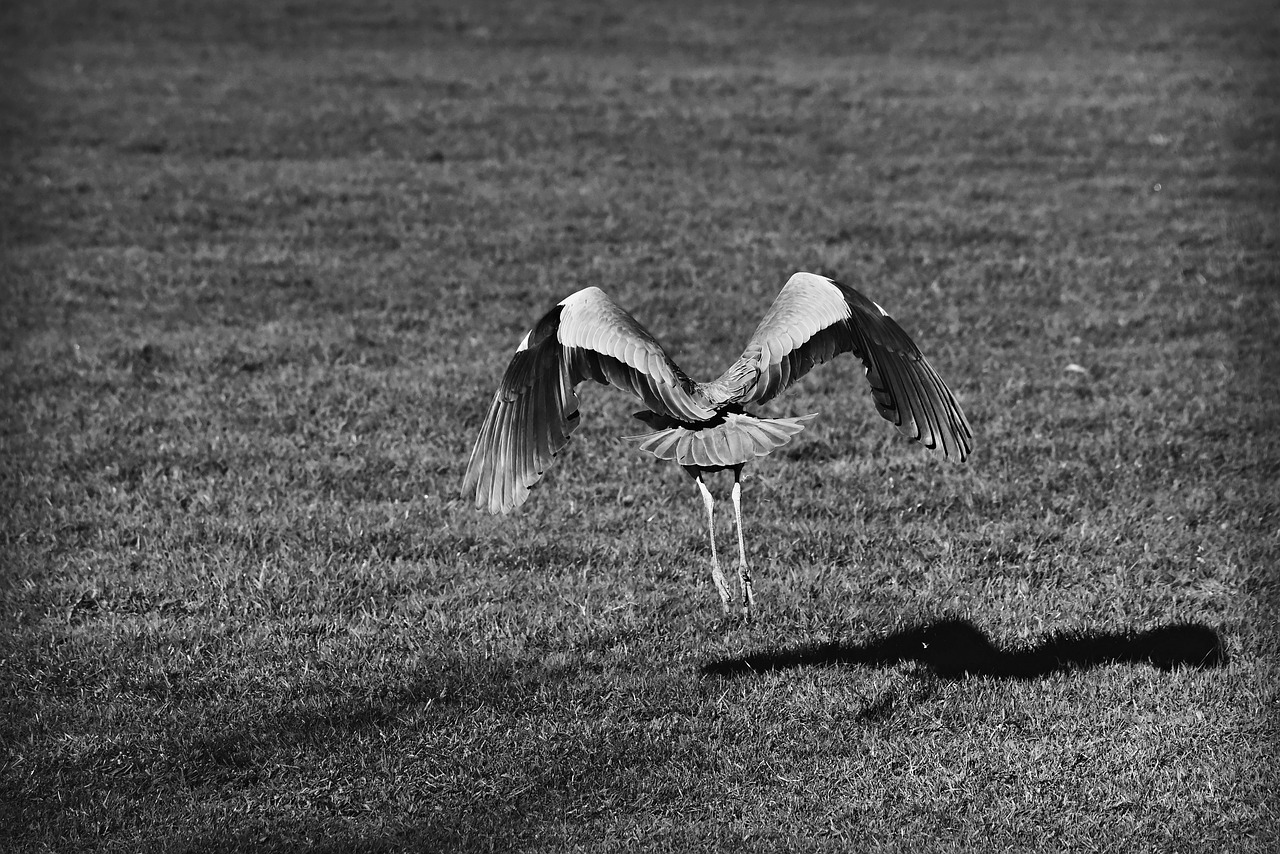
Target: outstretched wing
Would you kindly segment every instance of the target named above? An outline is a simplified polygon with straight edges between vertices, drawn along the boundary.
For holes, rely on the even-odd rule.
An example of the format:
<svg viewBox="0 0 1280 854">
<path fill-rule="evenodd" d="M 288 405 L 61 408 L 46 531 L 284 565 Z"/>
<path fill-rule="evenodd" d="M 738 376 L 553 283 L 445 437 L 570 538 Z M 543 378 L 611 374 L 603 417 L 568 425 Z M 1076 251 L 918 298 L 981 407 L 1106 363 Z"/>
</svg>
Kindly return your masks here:
<svg viewBox="0 0 1280 854">
<path fill-rule="evenodd" d="M 932 449 L 941 447 L 946 456 L 964 460 L 972 449 L 972 430 L 954 396 L 905 331 L 877 304 L 854 289 L 818 275 L 799 271 L 789 279 L 753 334 L 743 354 L 721 380 L 734 377 L 742 391 L 742 402 L 765 402 L 777 396 L 815 366 L 850 351 L 862 360 L 878 412 L 906 435 Z"/>
<path fill-rule="evenodd" d="M 689 423 L 713 418 L 714 411 L 697 402 L 692 395 L 694 385 L 643 326 L 599 289 L 591 286 L 569 296 L 539 320 L 521 342 L 505 372 L 474 446 L 463 481 L 463 496 L 474 497 L 477 508 L 504 514 L 522 503 L 579 423 L 578 400 L 574 388 L 586 379 L 615 386 L 640 398 L 651 410 Z"/>
</svg>

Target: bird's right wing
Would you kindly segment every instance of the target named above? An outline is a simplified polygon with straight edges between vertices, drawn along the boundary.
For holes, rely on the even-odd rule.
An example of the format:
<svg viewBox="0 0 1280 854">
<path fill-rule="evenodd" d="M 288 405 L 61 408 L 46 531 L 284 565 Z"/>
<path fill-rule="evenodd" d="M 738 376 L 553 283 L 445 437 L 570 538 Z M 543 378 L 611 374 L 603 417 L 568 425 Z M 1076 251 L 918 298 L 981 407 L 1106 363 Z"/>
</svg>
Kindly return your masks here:
<svg viewBox="0 0 1280 854">
<path fill-rule="evenodd" d="M 477 508 L 504 514 L 522 503 L 580 422 L 575 386 L 589 379 L 633 393 L 655 412 L 689 423 L 707 419 L 715 413 L 692 397 L 694 385 L 643 326 L 599 289 L 591 286 L 569 296 L 539 320 L 521 342 L 506 370 L 481 428 L 464 476 L 463 495 L 474 499 Z"/>
<path fill-rule="evenodd" d="M 798 271 L 788 281 L 753 334 L 742 356 L 722 377 L 741 387 L 741 402 L 764 402 L 775 397 L 814 367 L 843 353 L 852 352 L 863 361 L 877 411 L 905 434 L 931 448 L 941 448 L 946 456 L 964 460 L 972 449 L 972 430 L 953 394 L 908 335 L 879 305 L 854 289 L 822 276 Z"/>
</svg>

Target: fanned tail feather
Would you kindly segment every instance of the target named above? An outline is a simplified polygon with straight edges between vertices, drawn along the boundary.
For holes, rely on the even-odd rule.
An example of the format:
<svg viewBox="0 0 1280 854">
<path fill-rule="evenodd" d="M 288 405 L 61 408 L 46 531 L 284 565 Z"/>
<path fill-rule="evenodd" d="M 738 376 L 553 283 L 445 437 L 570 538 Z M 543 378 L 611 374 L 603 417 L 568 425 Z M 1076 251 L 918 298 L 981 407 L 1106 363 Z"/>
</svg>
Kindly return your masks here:
<svg viewBox="0 0 1280 854">
<path fill-rule="evenodd" d="M 637 416 L 654 426 L 662 428 L 653 432 L 621 438 L 636 443 L 638 448 L 660 459 L 703 468 L 719 468 L 741 465 L 757 457 L 765 456 L 787 443 L 807 425 L 817 414 L 788 418 L 759 418 L 743 413 L 729 412 L 715 425 L 690 425 L 646 413 Z"/>
</svg>

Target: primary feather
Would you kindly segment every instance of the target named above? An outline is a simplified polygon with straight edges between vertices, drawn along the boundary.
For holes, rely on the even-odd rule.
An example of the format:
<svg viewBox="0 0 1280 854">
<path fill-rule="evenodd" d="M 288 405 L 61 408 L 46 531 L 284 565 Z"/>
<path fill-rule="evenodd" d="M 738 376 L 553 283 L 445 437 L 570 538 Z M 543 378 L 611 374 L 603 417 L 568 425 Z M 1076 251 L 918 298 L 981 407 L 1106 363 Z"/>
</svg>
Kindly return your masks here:
<svg viewBox="0 0 1280 854">
<path fill-rule="evenodd" d="M 964 460 L 972 448 L 972 431 L 956 399 L 907 334 L 880 306 L 857 291 L 825 277 L 799 271 L 787 282 L 751 337 L 741 357 L 717 382 L 741 374 L 757 377 L 754 385 L 744 389 L 739 402 L 765 403 L 784 391 L 813 367 L 850 351 L 862 360 L 878 412 L 908 436 L 932 449 L 941 447 L 946 456 Z"/>
<path fill-rule="evenodd" d="M 474 495 L 477 507 L 502 514 L 523 503 L 535 484 L 579 424 L 577 385 L 588 379 L 615 386 L 640 398 L 652 411 L 683 421 L 698 421 L 713 417 L 716 412 L 693 399 L 694 385 L 643 326 L 599 289 L 591 286 L 568 297 L 541 318 L 521 342 L 502 378 L 473 450 L 464 480 L 463 493 Z"/>
<path fill-rule="evenodd" d="M 598 288 L 590 287 L 572 294 L 543 316 L 521 342 L 508 367 L 481 428 L 464 477 L 463 492 L 489 513 L 505 513 L 522 503 L 580 422 L 575 386 L 588 379 L 632 393 L 648 407 L 645 420 L 661 429 L 638 439 L 643 450 L 696 467 L 728 467 L 767 453 L 790 440 L 808 419 L 761 419 L 744 413 L 742 405 L 771 401 L 815 366 L 852 351 L 863 361 L 877 411 L 911 438 L 963 461 L 972 448 L 972 431 L 956 399 L 907 334 L 879 306 L 854 289 L 821 276 L 802 272 L 792 275 L 755 330 L 741 356 L 717 380 L 707 383 L 692 382 L 644 327 Z"/>
</svg>

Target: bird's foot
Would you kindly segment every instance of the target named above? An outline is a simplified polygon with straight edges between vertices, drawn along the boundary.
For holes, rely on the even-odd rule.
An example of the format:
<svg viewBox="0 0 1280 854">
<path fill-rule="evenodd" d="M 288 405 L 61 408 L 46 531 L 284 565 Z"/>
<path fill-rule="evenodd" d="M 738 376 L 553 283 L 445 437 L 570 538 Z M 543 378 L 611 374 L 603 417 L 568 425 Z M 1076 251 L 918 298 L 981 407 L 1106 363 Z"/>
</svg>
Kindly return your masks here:
<svg viewBox="0 0 1280 854">
<path fill-rule="evenodd" d="M 754 596 L 751 576 L 747 564 L 743 563 L 739 565 L 739 579 L 742 597 L 742 614 L 745 619 L 750 620 L 752 615 L 752 611 L 754 606 Z"/>
<path fill-rule="evenodd" d="M 713 560 L 711 568 L 713 581 L 721 600 L 723 614 L 728 615 L 730 611 L 731 599 L 731 595 L 725 575 L 717 561 Z"/>
</svg>

